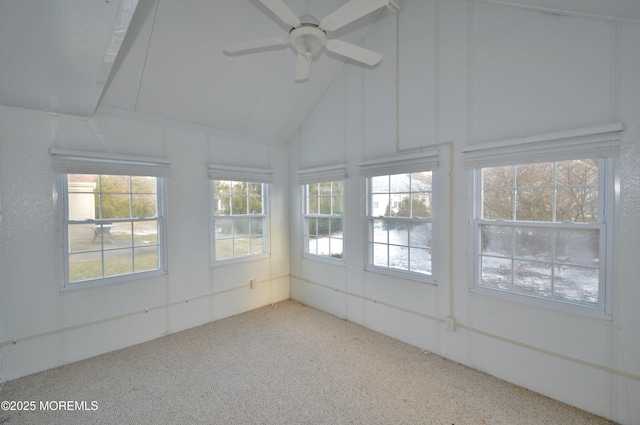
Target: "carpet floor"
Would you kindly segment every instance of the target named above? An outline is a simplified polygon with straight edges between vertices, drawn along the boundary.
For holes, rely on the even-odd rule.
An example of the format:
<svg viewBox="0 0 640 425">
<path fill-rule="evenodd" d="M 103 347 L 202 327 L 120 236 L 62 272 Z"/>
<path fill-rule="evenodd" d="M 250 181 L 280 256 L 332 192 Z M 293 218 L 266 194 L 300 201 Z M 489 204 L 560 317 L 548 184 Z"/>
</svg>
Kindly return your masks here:
<svg viewBox="0 0 640 425">
<path fill-rule="evenodd" d="M 522 425 L 558 424 L 603 425 L 612 422 L 559 402 L 293 301 L 286 301 L 130 347 L 4 383 L 0 387 L 0 400 L 13 402 L 15 408 L 19 402 L 32 404 L 33 410 L 0 410 L 0 424 L 337 424 Z"/>
</svg>

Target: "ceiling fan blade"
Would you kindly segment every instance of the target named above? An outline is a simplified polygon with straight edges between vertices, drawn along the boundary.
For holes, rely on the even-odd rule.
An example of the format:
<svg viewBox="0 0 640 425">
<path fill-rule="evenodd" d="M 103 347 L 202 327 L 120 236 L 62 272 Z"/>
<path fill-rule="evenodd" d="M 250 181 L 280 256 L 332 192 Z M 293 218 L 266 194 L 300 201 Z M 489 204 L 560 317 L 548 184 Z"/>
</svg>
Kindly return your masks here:
<svg viewBox="0 0 640 425">
<path fill-rule="evenodd" d="M 288 38 L 282 37 L 271 37 L 269 38 L 259 39 L 240 42 L 228 44 L 223 47 L 223 51 L 230 54 L 239 53 L 252 50 L 269 47 L 276 46 L 286 46 L 289 42 Z"/>
<path fill-rule="evenodd" d="M 260 2 L 270 10 L 280 19 L 285 23 L 292 27 L 296 27 L 300 25 L 300 20 L 289 8 L 282 0 L 260 0 Z"/>
<path fill-rule="evenodd" d="M 382 60 L 383 55 L 377 52 L 372 51 L 359 46 L 336 39 L 326 40 L 325 45 L 328 51 L 335 53 L 340 55 L 371 66 L 378 64 Z"/>
<path fill-rule="evenodd" d="M 311 59 L 302 54 L 298 54 L 296 61 L 294 75 L 294 81 L 300 81 L 305 80 L 309 78 L 310 74 Z"/>
<path fill-rule="evenodd" d="M 321 21 L 320 26 L 323 29 L 327 31 L 334 31 L 388 4 L 390 0 L 351 0 L 328 15 Z"/>
</svg>

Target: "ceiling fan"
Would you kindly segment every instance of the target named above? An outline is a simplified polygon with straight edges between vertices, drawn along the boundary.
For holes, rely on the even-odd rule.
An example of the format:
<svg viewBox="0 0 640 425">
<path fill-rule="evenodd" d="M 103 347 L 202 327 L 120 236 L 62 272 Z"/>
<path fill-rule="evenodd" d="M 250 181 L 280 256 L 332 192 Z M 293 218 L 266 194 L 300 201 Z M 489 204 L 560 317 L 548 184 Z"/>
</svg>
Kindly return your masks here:
<svg viewBox="0 0 640 425">
<path fill-rule="evenodd" d="M 286 47 L 290 42 L 297 53 L 294 75 L 296 81 L 309 79 L 311 59 L 324 46 L 329 51 L 350 59 L 372 66 L 378 64 L 382 58 L 382 54 L 336 39 L 328 39 L 326 33 L 336 30 L 388 4 L 390 0 L 351 0 L 331 13 L 321 20 L 307 14 L 297 17 L 286 5 L 282 0 L 258 0 L 286 24 L 291 26 L 288 37 L 273 37 L 228 44 L 223 47 L 224 53 L 235 54 L 263 48 L 278 46 Z"/>
</svg>

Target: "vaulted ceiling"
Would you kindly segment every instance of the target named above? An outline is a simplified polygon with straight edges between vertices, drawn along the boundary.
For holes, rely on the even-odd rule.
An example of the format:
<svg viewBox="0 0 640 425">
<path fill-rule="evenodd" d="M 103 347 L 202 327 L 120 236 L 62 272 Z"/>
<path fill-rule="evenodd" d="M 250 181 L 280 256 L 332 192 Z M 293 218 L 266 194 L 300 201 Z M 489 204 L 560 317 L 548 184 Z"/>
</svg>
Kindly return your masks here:
<svg viewBox="0 0 640 425">
<path fill-rule="evenodd" d="M 149 115 L 195 123 L 278 141 L 288 141 L 310 112 L 345 63 L 341 56 L 323 53 L 313 58 L 310 79 L 295 83 L 293 76 L 295 54 L 292 48 L 268 49 L 251 54 L 230 56 L 221 52 L 224 44 L 252 39 L 287 35 L 289 28 L 257 0 L 1 0 L 0 5 L 0 104 L 80 116 L 92 116 L 96 110 Z M 640 21 L 640 0 L 468 0 L 508 4 L 550 12 L 565 11 L 581 15 Z M 347 0 L 283 0 L 297 16 L 309 13 L 320 19 L 344 4 Z M 381 14 L 392 12 L 382 8 L 329 35 L 358 45 Z M 349 66 L 374 68 L 348 61 Z"/>
</svg>

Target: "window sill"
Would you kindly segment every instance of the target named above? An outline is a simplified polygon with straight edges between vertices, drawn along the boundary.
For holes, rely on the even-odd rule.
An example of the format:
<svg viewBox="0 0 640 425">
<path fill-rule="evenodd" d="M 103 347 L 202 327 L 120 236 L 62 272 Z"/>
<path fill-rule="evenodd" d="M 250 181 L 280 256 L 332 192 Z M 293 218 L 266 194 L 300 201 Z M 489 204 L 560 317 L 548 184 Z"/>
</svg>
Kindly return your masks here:
<svg viewBox="0 0 640 425">
<path fill-rule="evenodd" d="M 604 312 L 602 308 L 576 304 L 564 301 L 547 299 L 542 297 L 516 293 L 504 290 L 480 287 L 471 287 L 471 293 L 509 302 L 521 304 L 546 310 L 553 310 L 558 312 L 608 321 L 612 321 L 612 317 Z"/>
<path fill-rule="evenodd" d="M 396 269 L 391 269 L 383 268 L 369 265 L 365 267 L 365 271 L 373 273 L 386 275 L 405 280 L 408 280 L 416 282 L 430 284 L 435 286 L 437 284 L 433 276 L 434 275 L 425 275 L 413 272 Z"/>
<path fill-rule="evenodd" d="M 135 281 L 147 279 L 160 276 L 164 276 L 169 273 L 165 270 L 152 270 L 154 271 L 149 271 L 123 275 L 120 275 L 103 278 L 80 281 L 71 283 L 67 282 L 60 288 L 62 292 L 84 289 L 109 286 L 125 283 L 130 283 Z"/>
</svg>

